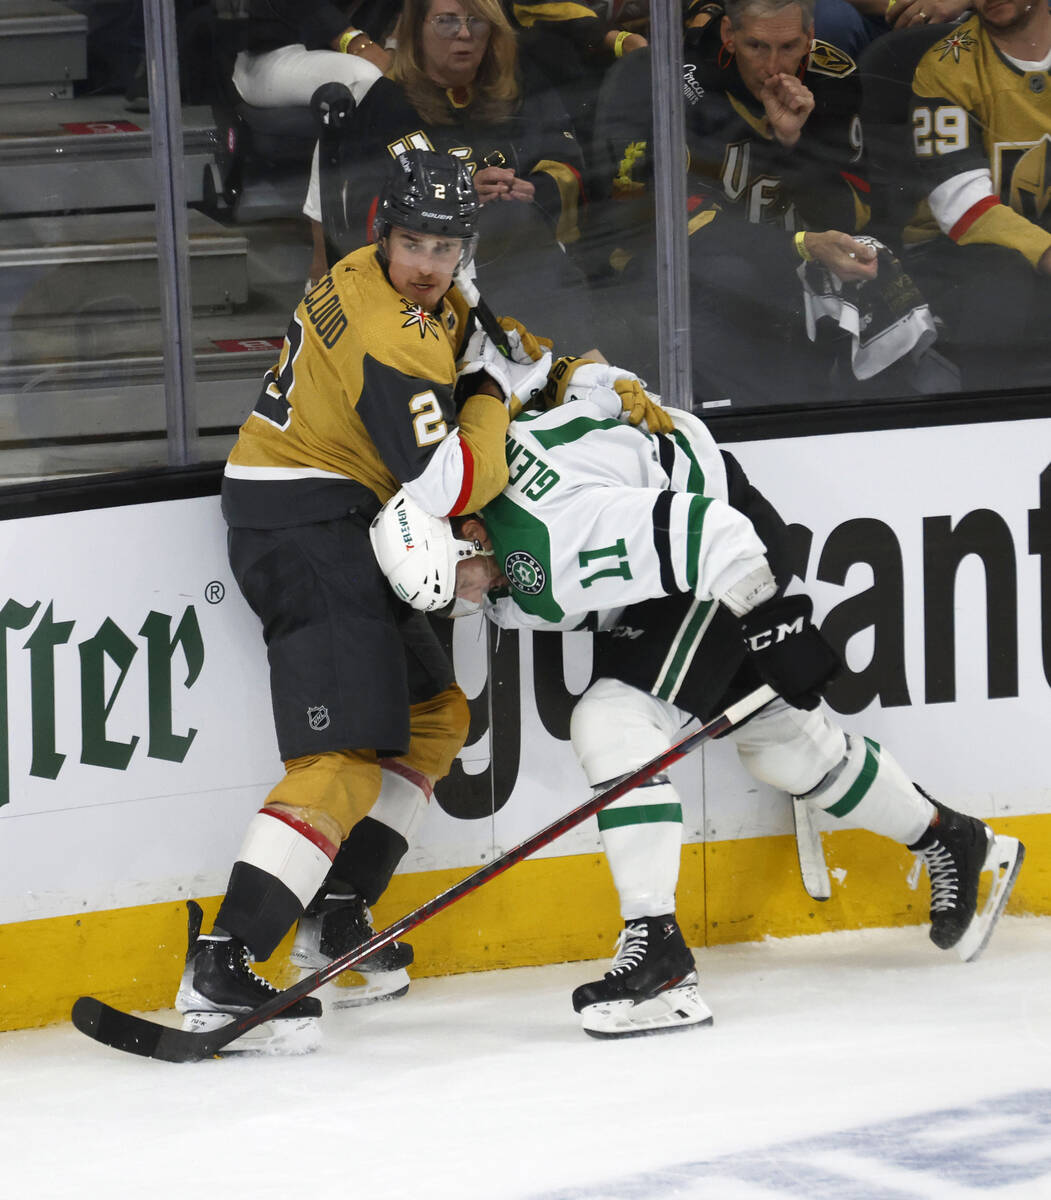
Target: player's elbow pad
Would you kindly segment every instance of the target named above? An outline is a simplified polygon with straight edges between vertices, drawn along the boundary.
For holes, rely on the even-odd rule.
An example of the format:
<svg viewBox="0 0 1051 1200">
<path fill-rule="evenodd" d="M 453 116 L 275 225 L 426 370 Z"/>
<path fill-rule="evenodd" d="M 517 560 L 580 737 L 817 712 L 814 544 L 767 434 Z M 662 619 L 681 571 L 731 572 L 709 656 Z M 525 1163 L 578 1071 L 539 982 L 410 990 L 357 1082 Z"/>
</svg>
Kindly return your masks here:
<svg viewBox="0 0 1051 1200">
<path fill-rule="evenodd" d="M 464 469 L 463 487 L 453 513 L 462 513 L 475 511 L 498 495 L 508 483 L 509 476 L 505 452 L 505 438 L 509 420 L 509 413 L 501 400 L 482 394 L 468 398 L 461 409 L 459 433 L 463 449 Z"/>
</svg>

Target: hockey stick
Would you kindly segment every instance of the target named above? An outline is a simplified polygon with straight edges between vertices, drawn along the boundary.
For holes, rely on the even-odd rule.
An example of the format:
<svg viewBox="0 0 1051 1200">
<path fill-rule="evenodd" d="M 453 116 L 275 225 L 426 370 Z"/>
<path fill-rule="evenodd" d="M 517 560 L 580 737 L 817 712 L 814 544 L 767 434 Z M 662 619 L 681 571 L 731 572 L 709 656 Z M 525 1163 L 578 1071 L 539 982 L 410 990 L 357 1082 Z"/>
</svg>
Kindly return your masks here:
<svg viewBox="0 0 1051 1200">
<path fill-rule="evenodd" d="M 473 280 L 469 278 L 465 270 L 461 268 L 454 274 L 454 283 L 476 318 L 479 325 L 505 358 L 511 358 L 511 351 L 506 331 L 502 327 L 496 317 L 481 296 L 477 287 Z"/>
<path fill-rule="evenodd" d="M 190 1062 L 212 1057 L 245 1032 L 276 1016 L 341 973 L 472 892 L 676 762 L 707 741 L 726 732 L 776 697 L 774 690 L 765 684 L 733 705 L 722 714 L 517 845 L 320 970 L 309 975 L 250 1012 L 217 1029 L 206 1032 L 193 1032 L 171 1027 L 115 1009 L 93 997 L 80 997 L 73 1006 L 72 1021 L 76 1029 L 97 1041 L 126 1052 L 169 1062 Z"/>
</svg>

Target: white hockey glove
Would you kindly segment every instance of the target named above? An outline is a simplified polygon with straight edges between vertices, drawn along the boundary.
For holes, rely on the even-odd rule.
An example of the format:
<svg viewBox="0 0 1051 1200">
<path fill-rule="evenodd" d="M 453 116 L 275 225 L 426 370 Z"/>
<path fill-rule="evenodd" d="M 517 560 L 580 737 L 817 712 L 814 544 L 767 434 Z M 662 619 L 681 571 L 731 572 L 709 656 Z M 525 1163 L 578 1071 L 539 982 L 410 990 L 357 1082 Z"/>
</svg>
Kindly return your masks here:
<svg viewBox="0 0 1051 1200">
<path fill-rule="evenodd" d="M 505 357 L 485 332 L 478 328 L 469 340 L 458 370 L 458 380 L 482 371 L 500 388 L 512 419 L 545 387 L 551 366 L 550 342 L 535 337 L 511 318 L 500 318 L 500 324 L 506 331 L 511 353 L 511 358 Z"/>
<path fill-rule="evenodd" d="M 671 418 L 645 390 L 643 381 L 632 373 L 617 367 L 583 358 L 564 357 L 557 360 L 552 368 L 545 391 L 545 407 L 550 408 L 579 399 L 587 399 L 599 406 L 613 419 L 626 419 L 631 425 L 642 426 L 652 433 L 670 433 L 674 427 Z"/>
</svg>

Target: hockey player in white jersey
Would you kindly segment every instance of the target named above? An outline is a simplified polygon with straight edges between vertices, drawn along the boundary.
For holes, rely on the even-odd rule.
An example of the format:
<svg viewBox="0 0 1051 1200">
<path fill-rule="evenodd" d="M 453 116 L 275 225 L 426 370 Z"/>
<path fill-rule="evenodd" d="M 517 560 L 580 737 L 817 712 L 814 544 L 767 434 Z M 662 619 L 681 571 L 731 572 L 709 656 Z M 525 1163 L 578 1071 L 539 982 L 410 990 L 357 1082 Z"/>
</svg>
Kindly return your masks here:
<svg viewBox="0 0 1051 1200">
<path fill-rule="evenodd" d="M 480 605 L 500 627 L 595 631 L 595 680 L 576 705 L 571 722 L 571 742 L 590 783 L 597 789 L 664 752 L 695 717 L 706 721 L 766 681 L 779 697 L 730 734 L 750 774 L 843 821 L 907 845 L 926 865 L 931 883 L 930 938 L 972 960 L 984 947 L 1005 904 L 1025 852 L 1021 844 L 925 795 L 879 743 L 843 730 L 819 701 L 841 661 L 812 622 L 809 597 L 785 594 L 784 523 L 694 415 L 660 407 L 633 375 L 603 364 L 563 359 L 553 367 L 544 411 L 521 414 L 508 429 L 509 484 L 500 496 L 454 526 L 426 515 L 399 493 L 372 524 L 373 548 L 395 591 L 414 608 L 458 615 Z M 712 1023 L 698 989 L 694 961 L 675 920 L 675 894 L 681 854 L 682 813 L 679 795 L 665 774 L 600 811 L 597 821 L 625 921 L 612 967 L 601 980 L 578 987 L 572 998 L 587 1033 L 618 1037 Z M 987 869 L 994 873 L 988 901 L 977 911 L 979 876 Z"/>
</svg>

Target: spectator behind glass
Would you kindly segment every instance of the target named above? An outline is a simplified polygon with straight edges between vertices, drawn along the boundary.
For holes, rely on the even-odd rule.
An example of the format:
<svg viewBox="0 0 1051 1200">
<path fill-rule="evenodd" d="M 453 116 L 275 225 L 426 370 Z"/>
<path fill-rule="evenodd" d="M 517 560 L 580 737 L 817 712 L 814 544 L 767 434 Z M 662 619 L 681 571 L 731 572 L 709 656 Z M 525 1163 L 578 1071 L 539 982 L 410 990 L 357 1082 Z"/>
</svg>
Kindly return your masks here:
<svg viewBox="0 0 1051 1200">
<path fill-rule="evenodd" d="M 236 21 L 235 46 L 238 51 L 233 70 L 233 82 L 244 102 L 257 107 L 292 107 L 309 105 L 313 93 L 326 82 L 343 82 L 358 102 L 390 63 L 390 55 L 346 15 L 347 5 L 315 0 L 250 0 L 248 20 Z"/>
<path fill-rule="evenodd" d="M 925 184 L 928 196 L 905 231 L 907 266 L 947 326 L 947 333 L 966 388 L 999 390 L 1011 386 L 1046 386 L 1051 379 L 1047 335 L 1051 322 L 1051 214 L 1047 188 L 1051 172 L 1051 15 L 1044 0 L 975 0 L 976 13 L 928 49 L 914 73 L 912 88 L 912 167 Z"/>
<path fill-rule="evenodd" d="M 685 32 L 683 79 L 686 103 L 692 349 L 697 397 L 754 404 L 815 397 L 830 366 L 806 337 L 802 288 L 796 273 L 802 259 L 815 259 L 842 281 L 865 281 L 877 276 L 876 251 L 850 236 L 868 221 L 858 109 L 860 94 L 853 59 L 831 44 L 813 40 L 813 0 L 726 0 L 726 14 Z M 642 49 L 622 61 L 603 89 L 596 130 L 609 166 L 612 200 L 605 211 L 625 214 L 631 224 L 607 229 L 614 263 L 635 251 L 630 273 L 653 271 L 647 252 L 644 211 L 651 203 L 650 54 Z M 630 338 L 639 318 L 628 314 L 623 335 Z M 653 364 L 643 358 L 645 375 Z"/>
<path fill-rule="evenodd" d="M 937 24 L 955 21 L 968 13 L 974 6 L 971 0 L 888 0 L 883 13 L 886 24 L 893 30 L 902 30 L 918 25 Z M 875 13 L 884 0 L 854 0 L 867 16 Z"/>
<path fill-rule="evenodd" d="M 394 34 L 396 43 L 390 75 L 376 82 L 356 109 L 344 151 L 346 251 L 370 239 L 375 201 L 391 157 L 411 147 L 449 152 L 469 164 L 482 208 L 476 259 L 479 278 L 491 307 L 518 312 L 548 328 L 556 328 L 551 304 L 562 310 L 580 344 L 593 344 L 582 282 L 562 248 L 578 241 L 578 207 L 582 198 L 580 149 L 559 97 L 548 87 L 531 87 L 520 77 L 516 38 L 497 0 L 407 0 Z M 317 155 L 303 212 L 314 222 L 315 250 L 311 276 L 317 280 L 326 269 Z"/>
<path fill-rule="evenodd" d="M 583 74 L 604 69 L 615 60 L 649 44 L 651 0 L 572 0 L 512 0 L 510 8 L 513 21 L 523 32 L 523 50 L 561 90 L 568 88 Z M 831 42 L 855 58 L 869 42 L 889 28 L 883 17 L 886 0 L 816 0 L 814 20 L 818 38 Z M 684 28 L 707 22 L 714 10 L 722 16 L 719 0 L 675 0 L 668 11 L 680 10 Z M 928 0 L 928 6 L 958 4 L 961 0 Z M 921 0 L 899 0 L 906 6 Z M 874 22 L 869 17 L 870 12 L 878 17 Z"/>
</svg>

